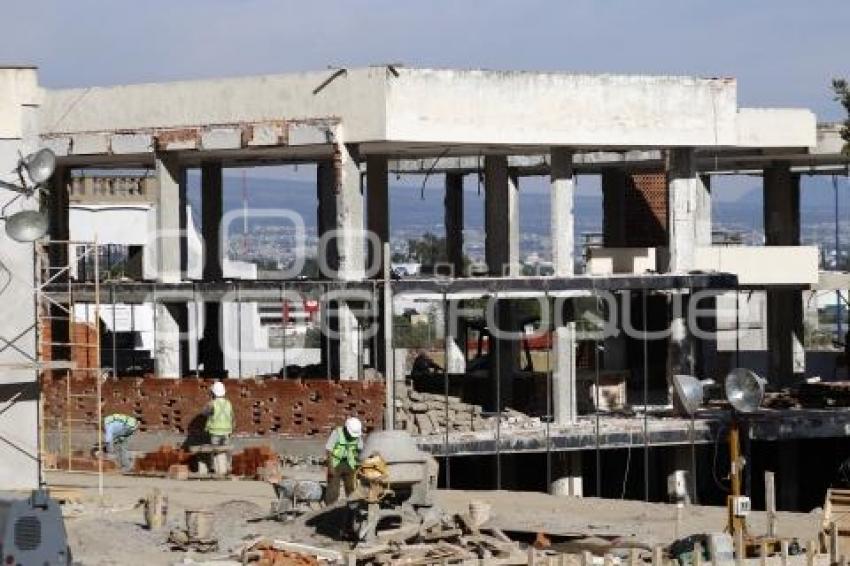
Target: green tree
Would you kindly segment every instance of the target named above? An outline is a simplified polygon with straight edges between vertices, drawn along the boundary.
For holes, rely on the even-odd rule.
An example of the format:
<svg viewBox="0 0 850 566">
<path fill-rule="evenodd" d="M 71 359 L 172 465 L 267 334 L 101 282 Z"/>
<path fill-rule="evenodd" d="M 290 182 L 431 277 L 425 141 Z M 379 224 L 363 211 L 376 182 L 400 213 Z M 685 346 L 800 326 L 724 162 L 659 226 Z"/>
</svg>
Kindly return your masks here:
<svg viewBox="0 0 850 566">
<path fill-rule="evenodd" d="M 833 79 L 832 84 L 832 88 L 835 95 L 835 100 L 839 102 L 844 108 L 849 116 L 843 121 L 840 136 L 845 142 L 843 149 L 844 154 L 850 155 L 850 87 L 846 79 Z"/>
</svg>

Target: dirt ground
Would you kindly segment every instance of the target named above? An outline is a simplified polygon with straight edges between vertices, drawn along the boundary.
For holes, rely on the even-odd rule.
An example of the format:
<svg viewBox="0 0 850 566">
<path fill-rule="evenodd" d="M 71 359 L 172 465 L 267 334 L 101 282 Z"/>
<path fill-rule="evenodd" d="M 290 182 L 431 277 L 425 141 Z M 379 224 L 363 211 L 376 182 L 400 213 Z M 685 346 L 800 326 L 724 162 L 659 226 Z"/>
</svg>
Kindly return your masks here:
<svg viewBox="0 0 850 566">
<path fill-rule="evenodd" d="M 273 497 L 271 485 L 256 481 L 173 480 L 115 475 L 105 475 L 103 499 L 99 499 L 96 474 L 50 472 L 47 479 L 51 486 L 76 488 L 82 495 L 82 503 L 66 506 L 66 524 L 74 559 L 85 565 L 174 564 L 190 559 L 201 561 L 225 557 L 239 551 L 245 541 L 260 535 L 278 539 L 343 550 L 349 547 L 335 539 L 342 515 L 341 510 L 330 510 L 286 524 L 260 519 L 268 513 Z M 583 499 L 556 497 L 538 493 L 498 491 L 439 491 L 436 502 L 447 512 L 464 512 L 472 499 L 492 504 L 491 524 L 507 531 L 544 532 L 555 535 L 584 534 L 627 536 L 646 543 L 669 543 L 677 534 L 676 507 L 672 505 L 587 498 Z M 185 509 L 204 509 L 215 511 L 215 531 L 220 543 L 220 551 L 204 555 L 170 551 L 164 543 L 171 527 L 184 527 Z M 701 532 L 715 532 L 724 529 L 725 508 L 695 506 L 683 509 L 678 530 L 679 536 Z M 143 512 L 134 504 L 156 487 L 169 496 L 169 526 L 159 531 L 149 531 L 143 528 Z M 781 513 L 779 517 L 780 534 L 798 537 L 803 541 L 814 538 L 821 515 Z M 765 532 L 765 514 L 756 512 L 750 517 L 751 532 Z"/>
</svg>

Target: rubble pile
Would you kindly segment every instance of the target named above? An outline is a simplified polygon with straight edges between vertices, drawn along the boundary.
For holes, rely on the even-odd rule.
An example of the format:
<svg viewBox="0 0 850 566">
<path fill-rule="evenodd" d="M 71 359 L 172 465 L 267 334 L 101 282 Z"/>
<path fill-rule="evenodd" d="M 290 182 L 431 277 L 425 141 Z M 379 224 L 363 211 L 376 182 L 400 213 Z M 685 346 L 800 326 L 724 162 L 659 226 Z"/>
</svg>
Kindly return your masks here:
<svg viewBox="0 0 850 566">
<path fill-rule="evenodd" d="M 449 432 L 465 433 L 494 430 L 498 424 L 505 429 L 531 429 L 539 427 L 541 423 L 539 418 L 531 417 L 509 408 L 503 411 L 500 420 L 495 416 L 486 416 L 481 406 L 463 402 L 459 397 L 439 394 L 418 392 L 408 384 L 396 383 L 395 416 L 398 427 L 415 435 L 425 435 L 445 433 L 447 424 Z"/>
<path fill-rule="evenodd" d="M 483 560 L 506 564 L 527 564 L 527 554 L 520 549 L 519 545 L 497 528 L 482 528 L 468 514 L 445 515 L 435 524 L 428 528 L 421 529 L 413 536 L 394 536 L 371 548 L 359 548 L 355 553 L 356 563 L 381 564 L 436 564 L 454 562 L 469 562 L 479 563 Z"/>
</svg>

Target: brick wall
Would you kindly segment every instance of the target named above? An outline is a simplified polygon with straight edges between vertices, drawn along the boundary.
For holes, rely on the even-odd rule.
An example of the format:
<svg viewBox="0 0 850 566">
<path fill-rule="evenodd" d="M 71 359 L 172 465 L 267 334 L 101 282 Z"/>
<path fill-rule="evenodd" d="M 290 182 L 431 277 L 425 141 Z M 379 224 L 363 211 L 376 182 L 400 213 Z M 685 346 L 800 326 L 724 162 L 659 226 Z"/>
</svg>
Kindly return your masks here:
<svg viewBox="0 0 850 566">
<path fill-rule="evenodd" d="M 357 415 L 369 429 L 381 427 L 384 407 L 384 384 L 380 382 L 337 382 L 325 380 L 247 380 L 224 380 L 228 398 L 233 403 L 236 422 L 235 433 L 245 435 L 275 435 L 301 437 L 326 434 L 350 416 Z M 171 432 L 190 435 L 199 434 L 206 420 L 199 414 L 210 398 L 208 391 L 212 381 L 200 379 L 123 378 L 104 382 L 102 393 L 104 401 L 104 415 L 117 412 L 133 415 L 141 421 L 140 430 L 146 432 Z M 71 398 L 70 418 L 86 420 L 92 428 L 96 420 L 96 381 L 89 377 L 72 377 L 71 382 L 71 395 L 84 395 Z M 46 375 L 43 380 L 45 427 L 55 430 L 66 414 L 66 378 Z M 85 428 L 75 422 L 74 427 Z"/>
</svg>

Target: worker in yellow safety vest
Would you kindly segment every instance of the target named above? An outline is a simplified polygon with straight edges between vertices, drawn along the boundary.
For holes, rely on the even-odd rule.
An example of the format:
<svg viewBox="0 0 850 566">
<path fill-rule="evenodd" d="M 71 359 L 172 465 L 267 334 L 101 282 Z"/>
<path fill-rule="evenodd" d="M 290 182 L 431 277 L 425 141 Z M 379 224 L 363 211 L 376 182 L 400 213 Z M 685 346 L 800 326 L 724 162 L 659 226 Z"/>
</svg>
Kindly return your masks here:
<svg viewBox="0 0 850 566">
<path fill-rule="evenodd" d="M 224 384 L 220 381 L 214 381 L 210 391 L 212 398 L 202 413 L 207 417 L 205 430 L 209 437 L 210 444 L 217 446 L 226 446 L 233 431 L 234 414 L 231 403 L 225 396 L 226 392 Z M 210 462 L 211 466 L 218 474 L 225 475 L 229 472 L 230 467 L 229 456 L 228 452 L 220 452 L 213 455 Z"/>
<path fill-rule="evenodd" d="M 340 483 L 342 481 L 347 498 L 356 490 L 356 472 L 363 447 L 362 423 L 357 417 L 351 417 L 345 420 L 344 426 L 338 427 L 331 433 L 325 446 L 327 455 L 327 489 L 325 493 L 325 503 L 329 505 L 336 503 L 340 495 Z"/>
<path fill-rule="evenodd" d="M 211 391 L 212 399 L 207 405 L 203 413 L 207 417 L 205 429 L 210 437 L 210 443 L 214 445 L 226 445 L 233 430 L 233 409 L 229 400 L 225 398 L 225 388 L 223 382 L 217 381 L 212 385 Z"/>
<path fill-rule="evenodd" d="M 135 417 L 118 413 L 108 415 L 104 419 L 104 434 L 103 439 L 105 452 L 113 456 L 115 460 L 121 467 L 122 471 L 126 472 L 132 470 L 132 462 L 127 445 L 130 437 L 135 433 L 138 428 L 139 423 Z"/>
</svg>

